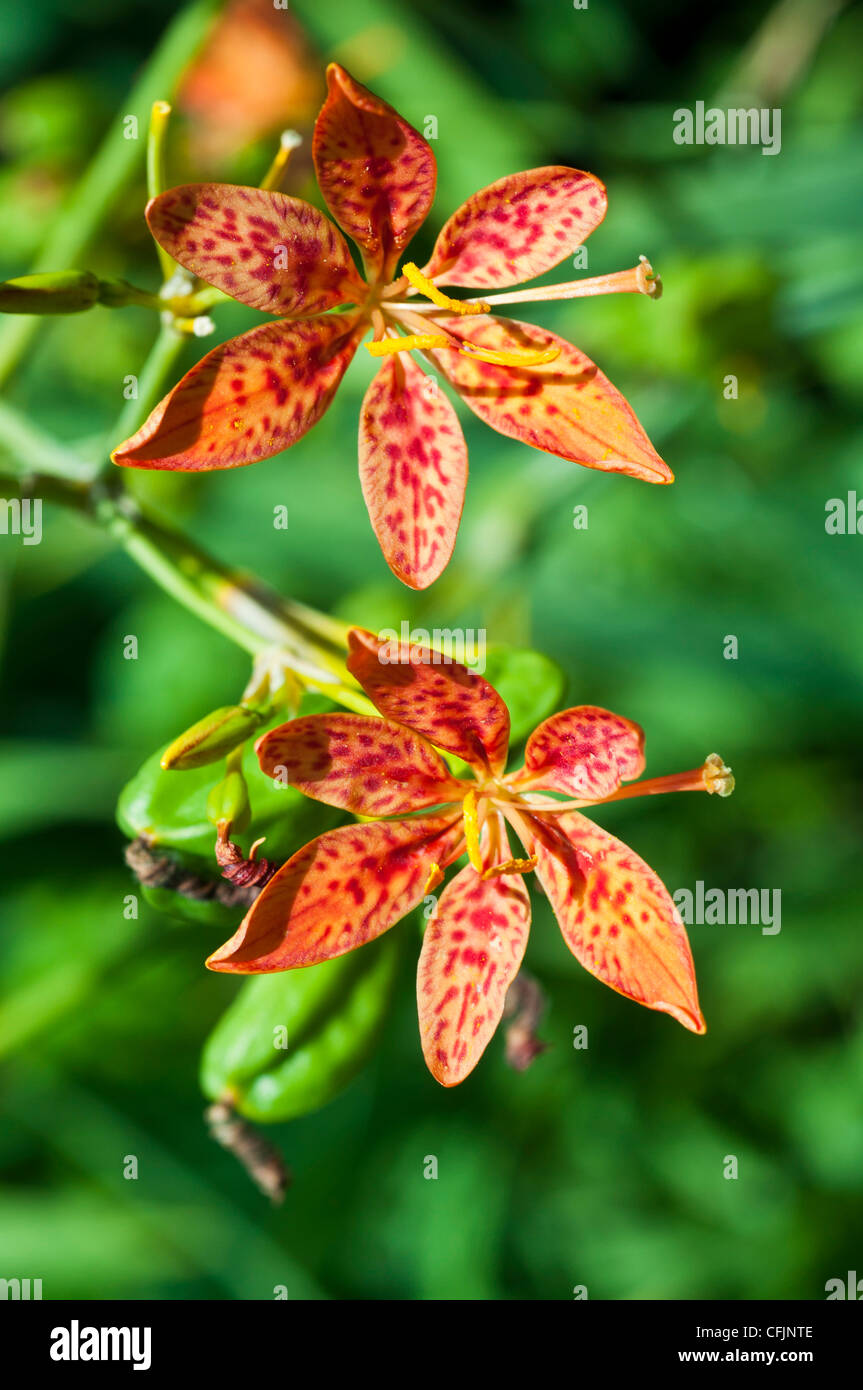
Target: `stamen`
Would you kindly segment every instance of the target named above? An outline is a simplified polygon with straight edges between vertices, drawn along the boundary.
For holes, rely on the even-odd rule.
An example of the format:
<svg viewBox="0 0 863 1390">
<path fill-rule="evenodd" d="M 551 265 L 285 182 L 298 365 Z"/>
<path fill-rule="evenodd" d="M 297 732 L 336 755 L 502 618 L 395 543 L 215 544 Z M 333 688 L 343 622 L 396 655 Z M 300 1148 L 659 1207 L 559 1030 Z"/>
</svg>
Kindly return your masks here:
<svg viewBox="0 0 863 1390">
<path fill-rule="evenodd" d="M 433 334 L 413 334 L 366 343 L 365 345 L 370 354 L 375 357 L 388 355 L 405 351 L 434 349 L 452 347 L 453 343 L 447 338 L 441 335 Z"/>
<path fill-rule="evenodd" d="M 424 888 L 423 893 L 424 897 L 432 892 L 444 880 L 444 873 L 437 863 L 433 862 L 431 866 L 431 870 Z"/>
<path fill-rule="evenodd" d="M 540 349 L 510 349 L 498 350 L 481 347 L 469 342 L 464 342 L 459 347 L 459 351 L 465 356 L 478 358 L 488 363 L 495 365 L 528 367 L 550 363 L 560 356 L 560 348 L 551 347 Z"/>
<path fill-rule="evenodd" d="M 545 364 L 554 361 L 560 354 L 560 349 L 552 347 L 542 349 L 518 348 L 499 350 L 484 348 L 469 342 L 463 342 L 436 334 L 413 334 L 369 342 L 364 345 L 372 356 L 380 357 L 405 351 L 450 349 L 468 357 L 474 357 L 494 365 L 528 367 Z"/>
<path fill-rule="evenodd" d="M 480 848 L 480 833 L 477 800 L 475 791 L 471 790 L 466 795 L 463 802 L 463 819 L 466 843 L 469 860 L 472 866 L 478 874 L 482 875 L 484 867 Z"/>
<path fill-rule="evenodd" d="M 536 855 L 528 858 L 510 859 L 504 863 L 494 865 L 486 869 L 482 874 L 483 880 L 506 874 L 524 874 L 535 869 L 537 861 Z"/>
<path fill-rule="evenodd" d="M 279 149 L 261 184 L 261 188 L 265 191 L 278 191 L 284 174 L 294 150 L 302 144 L 302 137 L 295 130 L 287 130 L 281 133 Z"/>
<path fill-rule="evenodd" d="M 464 301 L 451 298 L 440 291 L 419 269 L 413 262 L 407 262 L 402 267 L 402 273 L 412 285 L 437 306 L 451 311 L 459 315 L 473 315 L 487 313 L 488 305 L 481 301 Z"/>
</svg>

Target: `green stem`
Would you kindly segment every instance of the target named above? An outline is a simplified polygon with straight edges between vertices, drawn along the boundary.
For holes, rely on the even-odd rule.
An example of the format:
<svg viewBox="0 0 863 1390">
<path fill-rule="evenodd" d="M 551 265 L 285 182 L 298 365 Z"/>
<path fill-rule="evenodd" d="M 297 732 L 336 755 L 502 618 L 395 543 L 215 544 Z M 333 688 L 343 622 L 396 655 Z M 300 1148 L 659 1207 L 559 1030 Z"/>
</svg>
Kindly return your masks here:
<svg viewBox="0 0 863 1390">
<path fill-rule="evenodd" d="M 74 265 L 134 174 L 140 158 L 138 140 L 126 138 L 127 116 L 135 116 L 140 131 L 147 131 L 153 101 L 171 94 L 184 69 L 201 45 L 219 10 L 219 0 L 199 0 L 182 10 L 169 27 L 138 83 L 131 91 L 84 176 L 72 194 L 32 269 L 34 274 Z M 0 384 L 6 381 L 17 367 L 41 321 L 38 317 L 24 316 L 8 319 L 0 327 Z"/>
<path fill-rule="evenodd" d="M 14 443 L 24 456 L 7 475 L 0 472 L 0 487 L 15 489 L 25 485 L 27 493 L 94 518 L 150 578 L 187 609 L 254 656 L 277 653 L 303 682 L 357 713 L 375 712 L 345 668 L 348 625 L 293 600 L 283 599 L 255 576 L 242 574 L 219 562 L 181 534 L 148 517 L 131 496 L 92 482 L 93 470 L 19 417 L 15 411 L 0 402 L 0 428 L 7 444 Z"/>
<path fill-rule="evenodd" d="M 93 477 L 94 468 L 70 449 L 36 427 L 23 415 L 0 400 L 0 444 L 16 458 L 13 464 L 18 479 L 40 473 L 53 478 L 88 483 Z"/>
<path fill-rule="evenodd" d="M 164 323 L 161 328 L 138 377 L 137 396 L 126 402 L 112 430 L 109 449 L 126 440 L 140 428 L 162 396 L 165 379 L 174 367 L 188 339 L 187 335 L 181 334 L 172 324 Z M 108 458 L 102 468 L 100 477 L 105 478 L 117 470 Z"/>
<path fill-rule="evenodd" d="M 147 574 L 177 601 L 253 655 L 278 651 L 289 668 L 304 682 L 349 708 L 364 713 L 374 712 L 347 672 L 344 654 L 348 627 L 292 601 L 283 599 L 257 578 L 238 573 L 217 561 L 182 535 L 145 516 L 129 496 L 118 498 L 104 497 L 96 503 L 95 517 Z"/>
</svg>

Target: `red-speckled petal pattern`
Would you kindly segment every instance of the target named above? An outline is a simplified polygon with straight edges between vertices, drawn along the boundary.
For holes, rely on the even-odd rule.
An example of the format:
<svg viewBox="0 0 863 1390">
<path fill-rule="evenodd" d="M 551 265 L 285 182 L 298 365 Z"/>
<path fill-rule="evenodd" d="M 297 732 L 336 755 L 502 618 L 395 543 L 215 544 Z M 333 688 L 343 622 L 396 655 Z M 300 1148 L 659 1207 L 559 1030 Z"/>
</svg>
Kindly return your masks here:
<svg viewBox="0 0 863 1390">
<path fill-rule="evenodd" d="M 504 177 L 471 196 L 450 218 L 439 235 L 425 273 L 443 284 L 482 288 L 508 287 L 541 275 L 572 253 L 602 221 L 607 207 L 606 187 L 592 175 L 566 166 L 547 166 Z"/>
<path fill-rule="evenodd" d="M 493 686 L 455 661 L 435 664 L 429 652 L 421 646 L 404 647 L 398 641 L 382 641 L 363 629 L 350 630 L 348 668 L 383 715 L 415 729 L 439 747 L 457 755 L 476 768 L 499 773 L 506 764 L 510 723 L 508 710 Z"/>
<path fill-rule="evenodd" d="M 361 409 L 359 439 L 360 480 L 371 521 L 387 563 L 398 578 L 412 589 L 425 589 L 438 578 L 451 557 L 461 515 L 468 472 L 467 448 L 455 411 L 438 386 L 410 357 L 386 360 L 370 384 Z"/>
<path fill-rule="evenodd" d="M 668 1013 L 690 1031 L 703 1034 L 706 1026 L 699 1008 L 692 956 L 684 926 L 670 896 L 660 879 L 630 848 L 577 812 L 567 812 L 537 828 L 538 817 L 532 817 L 534 836 L 526 846 L 537 857 L 536 874 L 548 898 L 570 950 L 587 970 L 618 992 L 652 1009 Z"/>
<path fill-rule="evenodd" d="M 537 727 L 526 743 L 524 776 L 513 781 L 529 781 L 532 785 L 560 791 L 577 798 L 598 799 L 610 796 L 623 782 L 637 778 L 644 770 L 644 735 L 642 729 L 632 721 L 598 707 L 580 706 L 552 715 Z"/>
<path fill-rule="evenodd" d="M 199 184 L 174 187 L 149 202 L 146 219 L 156 240 L 182 266 L 235 299 L 261 311 L 277 315 L 311 316 L 347 302 L 361 302 L 367 290 L 354 266 L 347 243 L 333 223 L 312 205 L 277 192 L 223 184 Z"/>
<path fill-rule="evenodd" d="M 363 946 L 396 923 L 422 900 L 433 863 L 443 868 L 457 859 L 463 845 L 461 821 L 452 814 L 345 826 L 324 833 L 297 852 L 266 885 L 232 938 L 211 956 L 206 963 L 211 970 L 243 974 L 266 973 L 315 964 Z"/>
<path fill-rule="evenodd" d="M 391 107 L 353 79 L 345 69 L 334 63 L 327 69 L 328 95 L 316 122 L 313 143 L 313 155 L 319 185 L 333 217 L 362 250 L 369 278 L 391 279 L 401 253 L 427 215 L 433 201 L 436 181 L 436 163 L 429 144 Z"/>
<path fill-rule="evenodd" d="M 270 777 L 279 777 L 308 796 L 363 816 L 392 816 L 463 799 L 468 788 L 455 778 L 434 748 L 417 733 L 391 721 L 350 713 L 334 713 L 300 717 L 264 734 L 255 746 L 262 771 Z"/>
<path fill-rule="evenodd" d="M 355 317 L 347 314 L 265 324 L 214 349 L 189 371 L 155 409 L 139 431 L 115 450 L 112 457 L 117 464 L 144 468 L 194 471 L 237 467 L 271 456 L 295 443 L 325 413 L 365 330 Z"/>
<path fill-rule="evenodd" d="M 428 1068 L 443 1086 L 459 1085 L 475 1066 L 495 1031 L 502 1014 L 507 990 L 523 961 L 530 923 L 529 896 L 521 875 L 503 875 L 482 881 L 470 864 L 456 875 L 440 897 L 436 914 L 427 925 L 420 957 L 417 981 L 419 1023 L 423 1052 Z"/>
<path fill-rule="evenodd" d="M 674 478 L 667 464 L 658 456 L 628 403 L 588 357 L 563 339 L 543 328 L 513 320 L 485 316 L 471 319 L 456 318 L 444 320 L 443 327 L 460 340 L 495 350 L 556 347 L 561 356 L 544 366 L 526 368 L 494 365 L 448 350 L 433 350 L 428 356 L 478 417 L 502 434 L 534 447 L 589 467 L 627 475 L 654 483 L 670 483 Z"/>
</svg>

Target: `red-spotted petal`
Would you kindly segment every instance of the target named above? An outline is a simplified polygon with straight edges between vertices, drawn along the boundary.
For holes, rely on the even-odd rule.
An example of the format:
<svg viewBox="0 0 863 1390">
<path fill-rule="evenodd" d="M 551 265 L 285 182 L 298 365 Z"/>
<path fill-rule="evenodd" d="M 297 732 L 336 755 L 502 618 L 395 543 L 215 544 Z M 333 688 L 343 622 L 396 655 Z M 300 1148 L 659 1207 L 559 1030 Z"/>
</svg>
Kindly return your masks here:
<svg viewBox="0 0 863 1390">
<path fill-rule="evenodd" d="M 397 637 L 384 641 L 361 629 L 350 630 L 348 668 L 383 715 L 413 728 L 437 746 L 457 755 L 478 769 L 500 773 L 506 764 L 510 723 L 508 710 L 495 689 L 481 677 L 455 661 L 443 662 L 439 654 L 425 646 L 402 644 Z"/>
<path fill-rule="evenodd" d="M 448 1087 L 460 1083 L 475 1067 L 495 1031 L 503 1011 L 507 989 L 517 974 L 525 951 L 530 923 L 530 901 L 521 875 L 505 875 L 482 880 L 470 864 L 457 874 L 441 895 L 436 912 L 426 928 L 417 976 L 419 1024 L 423 1052 L 428 1068 L 441 1084 Z"/>
<path fill-rule="evenodd" d="M 566 166 L 547 166 L 504 177 L 470 197 L 450 218 L 439 235 L 425 274 L 443 284 L 482 288 L 510 286 L 545 273 L 573 252 L 602 221 L 608 204 L 604 185 L 595 176 Z"/>
<path fill-rule="evenodd" d="M 495 366 L 451 350 L 435 350 L 428 354 L 475 414 L 498 432 L 534 447 L 584 465 L 657 483 L 674 481 L 670 468 L 657 454 L 628 403 L 591 360 L 565 340 L 543 328 L 513 320 L 484 316 L 470 319 L 456 318 L 444 320 L 443 327 L 460 340 L 498 351 L 553 347 L 559 349 L 558 359 L 539 367 Z"/>
<path fill-rule="evenodd" d="M 598 707 L 580 706 L 552 715 L 535 729 L 525 745 L 525 773 L 514 781 L 567 793 L 573 797 L 597 800 L 611 795 L 623 782 L 637 778 L 644 770 L 644 731 L 632 721 Z"/>
<path fill-rule="evenodd" d="M 360 480 L 371 520 L 386 561 L 397 578 L 413 589 L 424 589 L 437 579 L 452 555 L 463 505 L 468 468 L 467 449 L 454 408 L 432 379 L 407 356 L 386 361 L 370 384 L 361 408 L 359 440 Z"/>
<path fill-rule="evenodd" d="M 296 853 L 268 882 L 232 938 L 209 958 L 206 965 L 213 970 L 242 974 L 265 973 L 316 964 L 364 945 L 391 927 L 422 900 L 433 864 L 444 868 L 458 857 L 464 842 L 460 819 L 441 815 L 344 826 L 322 834 Z"/>
<path fill-rule="evenodd" d="M 450 772 L 445 762 L 428 742 L 412 730 L 390 721 L 351 713 L 334 713 L 300 717 L 264 734 L 255 746 L 262 771 L 271 777 L 280 778 L 314 799 L 366 816 L 392 816 L 463 799 L 466 789 Z"/>
<path fill-rule="evenodd" d="M 194 274 L 250 307 L 272 314 L 312 316 L 347 302 L 361 302 L 367 290 L 354 265 L 346 242 L 334 224 L 312 205 L 278 192 L 222 184 L 194 184 L 172 188 L 150 202 L 146 217 L 155 239 L 177 261 Z"/>
<path fill-rule="evenodd" d="M 190 370 L 154 410 L 140 430 L 111 454 L 116 464 L 145 468 L 190 471 L 231 468 L 249 464 L 277 453 L 295 443 L 325 413 L 365 330 L 355 316 L 330 314 L 310 319 L 265 324 L 214 349 Z"/>
<path fill-rule="evenodd" d="M 429 144 L 393 108 L 355 81 L 345 69 L 333 62 L 327 70 L 328 95 L 314 128 L 313 153 L 318 182 L 330 211 L 344 231 L 360 246 L 369 277 L 390 280 L 403 250 L 425 218 L 433 202 L 436 180 L 436 163 Z"/>
<path fill-rule="evenodd" d="M 652 1009 L 666 1012 L 692 1032 L 703 1033 L 706 1027 L 699 1008 L 693 961 L 685 929 L 669 893 L 654 872 L 630 848 L 577 812 L 546 818 L 544 825 L 536 826 L 541 817 L 531 817 L 533 834 L 526 848 L 537 857 L 536 874 L 548 898 L 570 950 L 587 970 L 618 992 Z"/>
</svg>

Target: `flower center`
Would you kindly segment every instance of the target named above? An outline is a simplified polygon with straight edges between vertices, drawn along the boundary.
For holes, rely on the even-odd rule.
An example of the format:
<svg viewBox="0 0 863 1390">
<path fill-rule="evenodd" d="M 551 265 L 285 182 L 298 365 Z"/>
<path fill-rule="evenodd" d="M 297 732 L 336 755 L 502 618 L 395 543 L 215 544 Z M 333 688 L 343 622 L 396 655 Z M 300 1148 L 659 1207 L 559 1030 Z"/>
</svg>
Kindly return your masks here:
<svg viewBox="0 0 863 1390">
<path fill-rule="evenodd" d="M 437 323 L 432 324 L 436 331 L 403 333 L 404 327 L 426 329 L 425 321 L 414 319 L 414 310 L 423 309 L 446 312 L 457 317 L 467 317 L 488 314 L 490 305 L 483 301 L 457 300 L 443 293 L 410 261 L 402 266 L 402 278 L 378 293 L 372 292 L 364 306 L 374 329 L 374 340 L 365 346 L 373 357 L 382 357 L 409 351 L 451 350 L 468 357 L 473 357 L 493 365 L 531 367 L 553 362 L 560 354 L 560 348 L 490 348 L 459 339 Z M 431 302 L 424 305 L 393 304 L 391 293 L 399 293 L 405 279 Z"/>
</svg>

